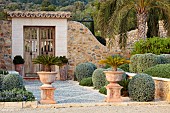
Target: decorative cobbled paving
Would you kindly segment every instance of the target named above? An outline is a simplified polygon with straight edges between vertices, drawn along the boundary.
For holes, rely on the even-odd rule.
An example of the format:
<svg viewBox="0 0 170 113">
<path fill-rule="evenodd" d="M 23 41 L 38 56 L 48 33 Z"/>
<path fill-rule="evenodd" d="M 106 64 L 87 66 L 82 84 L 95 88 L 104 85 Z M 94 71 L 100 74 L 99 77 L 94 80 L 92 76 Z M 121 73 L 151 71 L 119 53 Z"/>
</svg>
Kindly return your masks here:
<svg viewBox="0 0 170 113">
<path fill-rule="evenodd" d="M 104 102 L 105 97 L 104 95 L 99 93 L 98 91 L 91 88 L 84 87 L 79 85 L 78 84 L 76 81 L 56 81 L 52 84 L 56 89 L 54 94 L 55 96 L 55 101 L 58 103 L 89 103 Z M 24 81 L 25 86 L 28 91 L 32 92 L 35 97 L 37 101 L 39 101 L 41 97 L 40 96 L 41 94 L 40 87 L 42 84 L 39 80 L 36 80 L 32 81 Z"/>
</svg>

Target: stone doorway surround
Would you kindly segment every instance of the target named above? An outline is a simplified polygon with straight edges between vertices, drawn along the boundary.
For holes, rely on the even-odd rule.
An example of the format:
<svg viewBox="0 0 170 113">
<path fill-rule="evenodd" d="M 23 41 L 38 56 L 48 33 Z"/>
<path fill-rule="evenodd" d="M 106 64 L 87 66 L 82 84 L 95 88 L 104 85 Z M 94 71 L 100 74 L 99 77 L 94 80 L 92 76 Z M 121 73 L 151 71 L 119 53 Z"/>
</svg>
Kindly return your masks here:
<svg viewBox="0 0 170 113">
<path fill-rule="evenodd" d="M 71 13 L 69 12 L 46 12 L 42 11 L 34 12 L 12 11 L 14 12 L 8 12 L 8 16 L 12 21 L 12 59 L 13 59 L 15 55 L 22 55 L 20 56 L 24 57 L 24 33 L 24 27 L 27 26 L 32 26 L 36 27 L 37 26 L 41 26 L 45 27 L 45 26 L 49 27 L 50 26 L 55 27 L 55 50 L 54 52 L 55 56 L 65 56 L 67 57 L 67 19 L 71 17 Z M 57 68 L 56 69 L 57 71 Z"/>
</svg>

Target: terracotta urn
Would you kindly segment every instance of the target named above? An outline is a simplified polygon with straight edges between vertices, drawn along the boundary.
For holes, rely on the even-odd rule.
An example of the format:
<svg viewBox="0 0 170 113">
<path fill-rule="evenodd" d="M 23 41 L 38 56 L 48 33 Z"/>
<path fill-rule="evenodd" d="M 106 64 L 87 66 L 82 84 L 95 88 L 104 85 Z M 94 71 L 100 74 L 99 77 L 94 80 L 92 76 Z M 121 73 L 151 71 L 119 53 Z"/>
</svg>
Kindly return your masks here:
<svg viewBox="0 0 170 113">
<path fill-rule="evenodd" d="M 37 72 L 37 73 L 39 76 L 41 82 L 43 83 L 42 87 L 52 87 L 52 85 L 51 85 L 56 79 L 57 72 L 47 72 L 43 71 L 41 72 Z"/>
<path fill-rule="evenodd" d="M 125 72 L 121 71 L 104 71 L 104 72 L 106 76 L 107 81 L 112 82 L 116 82 L 121 81 L 123 73 Z"/>
<path fill-rule="evenodd" d="M 122 87 L 116 82 L 121 81 L 123 73 L 125 72 L 122 71 L 104 71 L 104 72 L 106 76 L 107 81 L 111 82 L 106 86 L 107 92 L 106 102 L 120 102 L 122 101 L 121 96 L 121 92 L 120 92 L 122 88 Z"/>
</svg>

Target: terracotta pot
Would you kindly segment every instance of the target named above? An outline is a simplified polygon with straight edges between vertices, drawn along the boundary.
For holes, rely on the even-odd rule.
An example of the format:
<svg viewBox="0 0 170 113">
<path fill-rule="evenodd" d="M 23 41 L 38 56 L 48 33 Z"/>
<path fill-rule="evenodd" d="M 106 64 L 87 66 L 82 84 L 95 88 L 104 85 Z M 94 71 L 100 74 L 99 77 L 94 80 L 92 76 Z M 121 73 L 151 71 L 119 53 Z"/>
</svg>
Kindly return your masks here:
<svg viewBox="0 0 170 113">
<path fill-rule="evenodd" d="M 121 81 L 123 73 L 125 72 L 121 71 L 104 71 L 104 72 L 106 76 L 107 81 L 112 82 L 116 82 Z"/>
<path fill-rule="evenodd" d="M 25 64 L 15 64 L 15 71 L 19 72 L 20 75 L 23 76 L 23 65 Z"/>
<path fill-rule="evenodd" d="M 68 64 L 66 64 L 64 65 L 59 68 L 60 76 L 60 80 L 64 81 L 67 80 L 68 72 Z"/>
<path fill-rule="evenodd" d="M 41 71 L 43 72 L 37 72 L 37 73 L 39 76 L 40 80 L 43 84 L 42 87 L 52 87 L 52 85 L 51 85 L 56 79 L 57 72 L 47 72 L 43 71 L 45 72 Z"/>
</svg>

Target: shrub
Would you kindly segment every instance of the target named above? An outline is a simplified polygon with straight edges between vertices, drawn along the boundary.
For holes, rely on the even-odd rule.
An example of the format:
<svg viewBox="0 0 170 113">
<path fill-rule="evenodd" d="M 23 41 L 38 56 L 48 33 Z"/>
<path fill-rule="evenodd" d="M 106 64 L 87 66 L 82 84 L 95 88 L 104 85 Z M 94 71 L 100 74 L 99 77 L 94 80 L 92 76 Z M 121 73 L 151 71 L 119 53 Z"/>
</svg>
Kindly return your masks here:
<svg viewBox="0 0 170 113">
<path fill-rule="evenodd" d="M 8 73 L 8 71 L 2 70 L 0 70 L 0 74 L 7 75 Z"/>
<path fill-rule="evenodd" d="M 0 92 L 0 102 L 12 102 L 27 101 L 34 101 L 35 99 L 35 98 L 32 93 L 23 89 L 19 89 L 15 88 L 11 90 L 7 90 Z"/>
<path fill-rule="evenodd" d="M 132 72 L 137 73 L 137 66 L 138 62 L 137 62 L 141 54 L 138 54 L 134 55 L 130 58 L 129 71 Z"/>
<path fill-rule="evenodd" d="M 169 63 L 170 63 L 170 54 L 161 54 L 162 57 L 163 55 L 166 59 L 166 62 Z"/>
<path fill-rule="evenodd" d="M 79 64 L 76 66 L 75 73 L 77 80 L 80 82 L 83 78 L 92 77 L 92 76 L 94 69 L 89 63 L 82 63 L 80 64 Z"/>
<path fill-rule="evenodd" d="M 92 77 L 87 77 L 89 78 L 84 78 L 80 81 L 79 85 L 84 86 L 93 86 Z"/>
<path fill-rule="evenodd" d="M 145 70 L 144 73 L 148 74 L 154 77 L 170 78 L 170 64 L 158 64 L 158 65 L 151 67 Z"/>
<path fill-rule="evenodd" d="M 105 75 L 103 71 L 105 70 L 101 68 L 98 68 L 100 69 L 96 69 L 93 73 L 92 78 L 94 88 L 99 89 L 106 84 L 106 79 Z"/>
<path fill-rule="evenodd" d="M 89 64 L 93 67 L 94 70 L 97 69 L 97 66 L 91 62 L 86 62 Z"/>
<path fill-rule="evenodd" d="M 23 81 L 22 77 L 20 75 L 12 74 L 7 74 L 9 75 L 5 75 L 5 76 L 2 83 L 2 90 L 10 90 L 14 88 L 24 88 Z"/>
<path fill-rule="evenodd" d="M 13 63 L 16 64 L 24 64 L 25 62 L 23 58 L 21 57 L 23 56 L 17 55 L 16 55 L 13 60 Z"/>
<path fill-rule="evenodd" d="M 118 84 L 123 87 L 121 90 L 121 95 L 124 97 L 129 95 L 128 91 L 128 87 L 130 80 L 131 79 L 125 78 L 118 82 Z"/>
<path fill-rule="evenodd" d="M 158 59 L 158 63 L 160 64 L 164 64 L 168 63 L 168 59 L 163 55 L 157 55 Z"/>
<path fill-rule="evenodd" d="M 134 76 L 129 83 L 128 87 L 129 95 L 129 96 L 132 100 L 141 102 L 144 101 L 152 101 L 154 98 L 155 89 L 155 85 L 153 80 L 152 77 L 146 74 L 138 74 Z"/>
<path fill-rule="evenodd" d="M 126 72 L 129 72 L 129 64 L 124 64 L 122 65 L 121 65 L 117 68 L 119 68 Z"/>
<path fill-rule="evenodd" d="M 140 73 L 147 69 L 148 68 L 156 65 L 160 63 L 160 61 L 158 59 L 157 55 L 150 53 L 146 53 L 148 54 L 143 54 L 139 56 L 137 63 L 137 72 Z"/>
<path fill-rule="evenodd" d="M 134 51 L 133 49 L 132 54 L 142 54 L 146 53 L 161 54 L 169 54 L 170 52 L 170 38 L 161 38 L 156 37 L 152 38 L 148 38 L 147 40 L 144 40 L 142 39 L 134 44 Z"/>
<path fill-rule="evenodd" d="M 2 84 L 4 76 L 5 75 L 0 74 L 0 92 L 2 89 Z"/>
<path fill-rule="evenodd" d="M 100 93 L 107 95 L 107 90 L 103 85 L 99 90 Z"/>
</svg>

